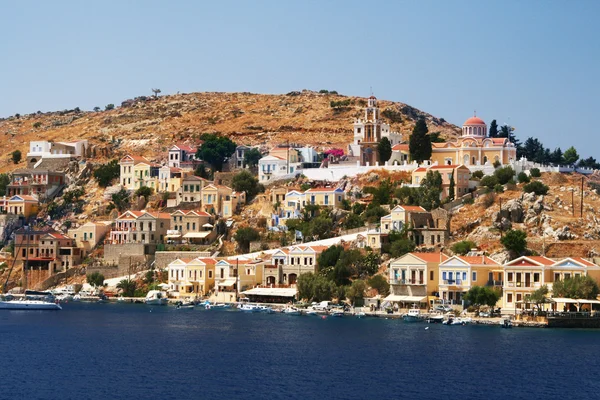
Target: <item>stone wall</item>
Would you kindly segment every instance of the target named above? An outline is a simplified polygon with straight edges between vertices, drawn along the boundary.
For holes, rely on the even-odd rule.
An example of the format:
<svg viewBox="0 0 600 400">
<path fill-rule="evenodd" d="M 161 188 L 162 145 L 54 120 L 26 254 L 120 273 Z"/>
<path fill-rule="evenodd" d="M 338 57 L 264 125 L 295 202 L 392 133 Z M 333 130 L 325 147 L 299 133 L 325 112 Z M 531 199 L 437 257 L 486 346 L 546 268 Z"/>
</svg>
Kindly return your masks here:
<svg viewBox="0 0 600 400">
<path fill-rule="evenodd" d="M 179 258 L 193 259 L 199 257 L 211 257 L 211 252 L 193 251 L 160 251 L 155 253 L 155 268 L 160 269 L 164 269 L 173 261 Z"/>
<path fill-rule="evenodd" d="M 109 244 L 105 245 L 104 250 L 104 261 L 109 264 L 116 264 L 120 262 L 120 256 L 125 257 L 152 255 L 155 251 L 156 246 L 154 245 L 133 243 L 131 244 Z"/>
<path fill-rule="evenodd" d="M 100 273 L 107 279 L 129 275 L 148 269 L 146 256 L 141 256 L 121 256 L 117 264 L 94 264 L 86 267 L 86 274 L 90 274 L 96 272 Z"/>
</svg>

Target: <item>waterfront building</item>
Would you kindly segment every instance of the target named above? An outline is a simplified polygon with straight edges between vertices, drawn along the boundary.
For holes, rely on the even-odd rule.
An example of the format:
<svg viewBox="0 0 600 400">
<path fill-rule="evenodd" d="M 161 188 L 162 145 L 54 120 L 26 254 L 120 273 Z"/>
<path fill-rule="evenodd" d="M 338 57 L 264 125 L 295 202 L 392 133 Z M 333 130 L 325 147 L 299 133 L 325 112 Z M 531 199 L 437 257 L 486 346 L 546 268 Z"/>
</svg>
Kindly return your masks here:
<svg viewBox="0 0 600 400">
<path fill-rule="evenodd" d="M 213 218 L 209 213 L 198 210 L 178 210 L 170 214 L 171 218 L 170 229 L 167 233 L 166 239 L 177 243 L 185 242 L 195 244 L 209 244 L 216 239 L 217 234 L 213 224 Z"/>
<path fill-rule="evenodd" d="M 191 259 L 178 259 L 170 263 L 167 268 L 168 274 L 168 282 L 170 289 L 176 297 L 193 299 L 193 298 L 205 296 L 214 288 L 215 282 L 215 267 L 217 260 L 213 258 L 205 258 L 199 257 Z"/>
<path fill-rule="evenodd" d="M 515 312 L 517 308 L 520 308 L 530 294 L 544 285 L 546 285 L 551 293 L 552 287 L 554 282 L 577 276 L 592 276 L 598 283 L 600 280 L 600 266 L 590 261 L 580 257 L 570 257 L 558 260 L 540 256 L 523 256 L 509 262 L 504 265 L 503 281 L 502 290 L 503 294 L 502 303 L 502 310 L 510 312 Z"/>
<path fill-rule="evenodd" d="M 68 236 L 74 239 L 77 247 L 83 248 L 85 254 L 91 252 L 98 244 L 102 242 L 107 234 L 111 231 L 112 221 L 99 221 L 95 222 L 88 222 L 76 228 L 68 229 Z"/>
<path fill-rule="evenodd" d="M 439 269 L 439 265 L 446 260 L 448 260 L 448 256 L 440 252 L 426 253 L 411 252 L 390 261 L 389 268 L 390 295 L 385 298 L 385 302 L 398 303 L 402 306 L 409 306 L 413 303 L 426 304 L 433 305 L 434 301 L 438 298 Z"/>
<path fill-rule="evenodd" d="M 503 271 L 502 266 L 492 259 L 480 253 L 474 252 L 464 256 L 456 255 L 445 260 L 439 264 L 439 297 L 444 303 L 457 304 L 462 304 L 463 296 L 474 286 L 487 286 L 500 289 L 502 286 L 501 276 Z"/>
<path fill-rule="evenodd" d="M 115 221 L 114 227 L 110 234 L 109 244 L 162 244 L 169 229 L 171 221 L 171 217 L 168 213 L 143 211 L 127 211 L 117 217 Z"/>
<path fill-rule="evenodd" d="M 272 254 L 267 262 L 263 263 L 262 284 L 267 286 L 278 285 L 295 285 L 299 275 L 309 272 L 314 273 L 318 272 L 318 265 L 317 261 L 318 257 L 329 246 L 307 246 L 300 245 L 279 249 Z"/>
</svg>

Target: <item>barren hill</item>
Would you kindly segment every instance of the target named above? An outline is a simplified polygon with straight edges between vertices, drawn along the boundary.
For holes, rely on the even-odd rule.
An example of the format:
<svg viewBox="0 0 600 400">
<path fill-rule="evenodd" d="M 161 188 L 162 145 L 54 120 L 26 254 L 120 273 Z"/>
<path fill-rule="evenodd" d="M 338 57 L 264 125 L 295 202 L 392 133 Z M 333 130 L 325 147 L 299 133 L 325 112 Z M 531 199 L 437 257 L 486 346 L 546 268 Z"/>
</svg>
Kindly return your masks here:
<svg viewBox="0 0 600 400">
<path fill-rule="evenodd" d="M 38 140 L 68 141 L 78 139 L 88 139 L 92 145 L 97 146 L 97 157 L 113 157 L 131 151 L 154 158 L 162 155 L 173 142 L 194 142 L 202 133 L 215 132 L 231 137 L 235 142 L 242 144 L 274 144 L 286 141 L 322 147 L 345 147 L 352 139 L 352 123 L 354 118 L 362 116 L 366 99 L 332 94 L 323 94 L 305 90 L 281 95 L 242 93 L 197 93 L 170 95 L 157 98 L 143 97 L 125 101 L 113 110 L 94 112 L 79 111 L 79 109 L 11 116 L 0 120 L 0 137 L 4 138 L 0 143 L 0 171 L 7 171 L 15 168 L 10 159 L 10 153 L 17 149 L 26 154 L 29 141 Z M 442 137 L 450 137 L 460 132 L 457 127 L 403 103 L 379 100 L 379 104 L 385 121 L 391 124 L 393 130 L 406 134 L 410 133 L 417 118 L 424 116 L 431 132 L 440 132 Z"/>
</svg>

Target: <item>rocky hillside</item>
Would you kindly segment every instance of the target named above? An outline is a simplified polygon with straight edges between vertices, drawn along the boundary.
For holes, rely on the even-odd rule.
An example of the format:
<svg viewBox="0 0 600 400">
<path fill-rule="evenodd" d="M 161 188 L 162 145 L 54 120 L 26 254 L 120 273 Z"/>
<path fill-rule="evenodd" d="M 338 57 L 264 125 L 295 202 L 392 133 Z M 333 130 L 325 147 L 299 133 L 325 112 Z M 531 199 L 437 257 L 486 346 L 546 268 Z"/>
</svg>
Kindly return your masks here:
<svg viewBox="0 0 600 400">
<path fill-rule="evenodd" d="M 508 190 L 501 194 L 480 196 L 472 205 L 465 205 L 454 214 L 452 221 L 452 230 L 456 240 L 471 240 L 490 253 L 501 253 L 500 230 L 505 231 L 511 228 L 525 230 L 528 236 L 528 248 L 551 257 L 577 256 L 588 257 L 600 255 L 600 219 L 596 214 L 600 209 L 600 197 L 597 191 L 591 188 L 589 183 L 598 181 L 600 177 L 596 175 L 587 177 L 577 174 L 544 173 L 539 179 L 550 187 L 546 196 L 522 193 L 522 184 L 516 186 L 515 190 Z M 584 180 L 583 202 L 583 217 L 581 217 L 581 186 L 582 176 Z M 503 205 L 500 212 L 500 201 Z M 501 260 L 504 255 L 498 254 Z"/>
<path fill-rule="evenodd" d="M 68 141 L 82 138 L 87 139 L 96 147 L 95 157 L 101 160 L 118 156 L 131 151 L 154 158 L 163 156 L 169 145 L 176 141 L 192 143 L 203 133 L 216 132 L 231 137 L 236 143 L 253 144 L 273 144 L 286 141 L 322 147 L 345 147 L 352 139 L 352 123 L 354 118 L 362 116 L 366 99 L 333 94 L 323 94 L 305 90 L 281 95 L 271 95 L 244 93 L 197 93 L 163 96 L 156 98 L 143 96 L 117 104 L 115 109 L 107 111 L 87 112 L 79 109 L 11 116 L 0 120 L 0 164 L 0 171 L 4 172 L 15 168 L 10 159 L 10 153 L 18 149 L 25 155 L 30 141 L 40 140 Z M 457 127 L 403 103 L 387 101 L 380 101 L 383 118 L 397 131 L 407 134 L 411 132 L 414 122 L 421 116 L 425 117 L 431 132 L 440 132 L 442 137 L 450 137 L 460 132 Z"/>
</svg>

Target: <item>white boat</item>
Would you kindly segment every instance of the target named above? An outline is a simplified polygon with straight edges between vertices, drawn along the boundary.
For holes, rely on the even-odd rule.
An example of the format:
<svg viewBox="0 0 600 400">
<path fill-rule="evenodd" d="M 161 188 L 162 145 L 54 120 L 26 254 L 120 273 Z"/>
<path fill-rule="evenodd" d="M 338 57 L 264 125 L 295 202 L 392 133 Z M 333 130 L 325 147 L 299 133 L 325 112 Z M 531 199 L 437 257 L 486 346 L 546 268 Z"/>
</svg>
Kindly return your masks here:
<svg viewBox="0 0 600 400">
<path fill-rule="evenodd" d="M 432 323 L 443 323 L 444 321 L 444 316 L 441 314 L 433 314 L 428 317 L 427 322 Z"/>
<path fill-rule="evenodd" d="M 344 315 L 344 311 L 342 310 L 334 310 L 330 312 L 330 315 L 334 317 L 343 317 Z"/>
<path fill-rule="evenodd" d="M 41 300 L 35 300 L 26 299 L 22 300 L 0 301 L 0 309 L 11 310 L 61 310 L 62 308 L 60 305 L 55 303 Z"/>
<path fill-rule="evenodd" d="M 403 320 L 406 322 L 418 322 L 422 320 L 421 316 L 420 311 L 416 306 L 417 305 L 413 305 L 413 307 L 409 310 L 407 314 L 403 316 Z"/>
<path fill-rule="evenodd" d="M 260 312 L 265 313 L 271 314 L 275 312 L 274 311 L 271 307 L 263 305 L 261 307 L 260 305 L 256 307 L 258 307 Z"/>
<path fill-rule="evenodd" d="M 366 313 L 364 312 L 359 312 L 356 314 L 357 318 L 362 318 L 366 317 Z"/>
<path fill-rule="evenodd" d="M 150 305 L 167 305 L 168 301 L 167 297 L 166 292 L 157 290 L 153 290 L 149 291 L 144 300 L 145 304 Z"/>
<path fill-rule="evenodd" d="M 245 304 L 240 304 L 240 306 L 238 307 L 240 311 L 247 312 L 260 312 L 261 310 L 259 306 L 247 303 L 243 303 Z"/>
<path fill-rule="evenodd" d="M 297 315 L 297 316 L 301 315 L 301 311 L 298 308 L 289 306 L 289 307 L 284 308 L 281 312 L 288 315 Z"/>
<path fill-rule="evenodd" d="M 316 311 L 312 309 L 307 309 L 306 314 L 307 315 L 312 316 L 316 316 L 318 315 L 317 311 Z"/>
</svg>

